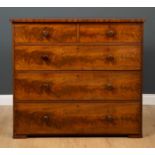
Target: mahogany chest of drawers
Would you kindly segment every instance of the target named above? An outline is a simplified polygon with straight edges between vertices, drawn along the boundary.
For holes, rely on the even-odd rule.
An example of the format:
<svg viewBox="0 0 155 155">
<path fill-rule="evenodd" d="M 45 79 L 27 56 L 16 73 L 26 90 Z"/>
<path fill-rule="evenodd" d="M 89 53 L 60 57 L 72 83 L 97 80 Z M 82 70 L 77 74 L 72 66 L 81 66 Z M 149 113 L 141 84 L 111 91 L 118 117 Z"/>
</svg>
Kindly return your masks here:
<svg viewBox="0 0 155 155">
<path fill-rule="evenodd" d="M 15 138 L 34 136 L 102 136 L 117 135 L 121 136 L 138 137 L 142 137 L 142 62 L 143 40 L 143 25 L 144 21 L 141 19 L 12 19 L 13 38 L 14 68 L 14 127 L 13 132 Z"/>
</svg>

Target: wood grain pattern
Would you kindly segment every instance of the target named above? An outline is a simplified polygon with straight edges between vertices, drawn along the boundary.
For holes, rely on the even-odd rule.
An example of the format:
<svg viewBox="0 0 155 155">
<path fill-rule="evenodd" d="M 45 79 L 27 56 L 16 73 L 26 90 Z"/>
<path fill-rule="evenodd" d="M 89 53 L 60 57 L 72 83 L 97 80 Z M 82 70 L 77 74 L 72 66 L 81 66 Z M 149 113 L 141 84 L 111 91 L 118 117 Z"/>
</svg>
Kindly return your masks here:
<svg viewBox="0 0 155 155">
<path fill-rule="evenodd" d="M 16 46 L 15 49 L 15 69 L 18 70 L 140 70 L 141 68 L 141 57 L 140 59 L 141 51 L 141 46 L 86 46 L 77 46 L 71 45 L 73 46 Z"/>
<path fill-rule="evenodd" d="M 138 100 L 141 98 L 140 93 L 140 72 L 137 71 L 133 72 L 120 72 L 106 71 L 100 72 L 94 71 L 90 72 L 88 71 L 82 72 L 84 71 L 74 72 L 61 71 L 57 72 L 35 73 L 29 73 L 31 72 L 23 73 L 17 73 L 15 79 L 15 92 L 16 90 L 15 99 L 18 100 Z"/>
<path fill-rule="evenodd" d="M 88 23 L 84 24 L 80 24 L 80 42 L 142 42 L 142 26 L 143 25 L 134 23 L 132 24 L 112 23 L 111 24 L 103 23 L 91 24 Z"/>
<path fill-rule="evenodd" d="M 15 42 L 18 43 L 25 43 L 29 42 L 34 43 L 42 43 L 42 42 L 46 43 L 51 42 L 76 42 L 76 36 L 77 32 L 76 27 L 77 29 L 76 24 L 66 24 L 55 23 L 51 24 L 30 24 L 28 25 L 24 24 L 14 25 L 14 32 Z"/>
<path fill-rule="evenodd" d="M 139 104 L 134 102 L 130 102 L 125 104 L 123 103 L 117 103 L 117 107 L 113 102 L 111 103 L 85 103 L 81 104 L 77 103 L 71 104 L 73 103 L 44 103 L 40 104 L 36 103 L 21 103 L 16 104 L 15 113 L 15 134 L 25 134 L 29 135 L 38 134 L 46 134 L 61 135 L 70 134 L 74 135 L 92 134 L 90 135 L 97 134 L 136 134 L 140 132 L 140 128 L 139 124 L 140 120 L 139 113 L 140 113 Z"/>
</svg>

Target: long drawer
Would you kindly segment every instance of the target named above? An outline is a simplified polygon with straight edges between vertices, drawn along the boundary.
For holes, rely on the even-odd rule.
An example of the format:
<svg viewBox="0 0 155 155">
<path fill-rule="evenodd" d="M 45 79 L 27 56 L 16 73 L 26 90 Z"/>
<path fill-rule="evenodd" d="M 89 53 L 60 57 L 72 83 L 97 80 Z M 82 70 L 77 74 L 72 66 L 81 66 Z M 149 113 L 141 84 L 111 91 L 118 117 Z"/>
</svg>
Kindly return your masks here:
<svg viewBox="0 0 155 155">
<path fill-rule="evenodd" d="M 80 38 L 80 42 L 105 42 L 110 43 L 108 42 L 115 43 L 121 42 L 123 43 L 138 42 L 142 42 L 142 34 L 143 30 L 142 28 L 142 24 L 136 23 L 99 23 L 93 24 L 95 23 L 83 23 L 85 24 L 80 24 L 80 30 L 79 34 Z"/>
<path fill-rule="evenodd" d="M 141 46 L 106 46 L 94 46 L 90 45 L 86 46 L 77 46 L 73 45 L 71 46 L 16 46 L 15 49 L 15 69 L 18 70 L 140 70 L 141 68 Z"/>
<path fill-rule="evenodd" d="M 99 103 L 85 103 L 81 104 L 77 103 L 22 103 L 16 103 L 14 119 L 15 119 L 14 130 L 15 134 L 37 135 L 39 134 L 44 135 L 48 134 L 53 135 L 82 135 L 87 134 L 85 135 L 109 134 L 137 134 L 141 132 L 140 120 L 141 113 L 140 108 L 140 104 L 136 102 L 118 103 L 113 102 L 111 103 Z"/>
<path fill-rule="evenodd" d="M 141 75 L 139 71 L 57 71 L 49 72 L 43 71 L 45 72 L 17 72 L 15 75 L 15 99 L 18 100 L 141 100 Z"/>
<path fill-rule="evenodd" d="M 54 43 L 61 42 L 59 43 L 68 42 L 76 42 L 77 40 L 77 28 L 76 24 L 72 23 L 69 24 L 65 23 L 64 24 L 58 23 L 54 23 L 50 24 L 18 24 L 14 25 L 14 39 L 15 43 Z"/>
</svg>

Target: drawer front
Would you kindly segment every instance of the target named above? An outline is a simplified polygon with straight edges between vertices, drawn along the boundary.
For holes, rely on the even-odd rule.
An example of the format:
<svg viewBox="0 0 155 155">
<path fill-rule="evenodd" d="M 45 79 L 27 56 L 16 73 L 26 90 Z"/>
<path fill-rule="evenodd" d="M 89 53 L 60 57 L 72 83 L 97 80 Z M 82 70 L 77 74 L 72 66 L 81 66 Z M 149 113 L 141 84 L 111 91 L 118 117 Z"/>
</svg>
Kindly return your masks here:
<svg viewBox="0 0 155 155">
<path fill-rule="evenodd" d="M 137 70 L 141 69 L 141 47 L 139 46 L 16 46 L 15 49 L 15 69 L 18 70 Z"/>
<path fill-rule="evenodd" d="M 132 102 L 130 103 L 81 103 L 83 104 L 77 103 L 73 103 L 75 104 L 69 103 L 17 103 L 15 107 L 14 128 L 15 134 L 24 134 L 35 135 L 39 134 L 62 135 L 73 135 L 106 134 L 136 134 L 140 133 L 141 129 L 140 108 L 140 104 Z"/>
<path fill-rule="evenodd" d="M 140 72 L 136 71 L 119 71 L 115 72 L 109 71 L 57 71 L 53 72 L 46 72 L 38 73 L 26 72 L 16 73 L 15 80 L 15 99 L 18 100 L 137 100 L 141 99 L 141 89 L 140 85 L 141 81 Z"/>
<path fill-rule="evenodd" d="M 14 25 L 14 35 L 15 43 L 40 43 L 57 42 L 76 42 L 77 36 L 76 38 L 77 34 L 76 24 L 56 24 L 52 23 L 54 24 L 18 24 Z"/>
<path fill-rule="evenodd" d="M 128 24 L 128 23 L 108 23 L 101 23 L 93 24 L 95 23 L 90 24 L 86 23 L 87 24 L 80 24 L 80 42 L 142 42 L 142 24 L 137 24 L 133 23 Z"/>
</svg>

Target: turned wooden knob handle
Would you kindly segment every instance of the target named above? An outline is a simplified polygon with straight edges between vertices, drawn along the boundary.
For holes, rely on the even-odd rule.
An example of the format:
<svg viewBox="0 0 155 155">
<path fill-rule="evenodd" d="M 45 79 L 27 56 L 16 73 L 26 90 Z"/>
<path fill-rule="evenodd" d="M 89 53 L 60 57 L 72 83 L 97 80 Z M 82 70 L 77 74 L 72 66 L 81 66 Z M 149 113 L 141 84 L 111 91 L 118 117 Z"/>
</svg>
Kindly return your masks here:
<svg viewBox="0 0 155 155">
<path fill-rule="evenodd" d="M 114 30 L 110 30 L 106 32 L 106 34 L 108 37 L 112 37 L 115 36 L 116 32 Z"/>
<path fill-rule="evenodd" d="M 44 115 L 43 118 L 43 119 L 47 121 L 48 119 L 49 121 L 49 116 L 48 115 Z"/>
<path fill-rule="evenodd" d="M 43 29 L 42 34 L 44 38 L 48 38 L 49 36 L 49 31 L 48 30 L 44 30 Z"/>
<path fill-rule="evenodd" d="M 44 83 L 43 85 L 42 83 L 42 87 L 47 88 L 51 87 L 50 86 L 48 83 Z"/>
<path fill-rule="evenodd" d="M 49 116 L 48 115 L 44 115 L 43 117 L 43 121 L 47 126 L 51 125 L 49 123 Z"/>
<path fill-rule="evenodd" d="M 112 84 L 110 83 L 109 83 L 105 85 L 105 88 L 108 90 L 113 90 L 114 88 Z"/>
<path fill-rule="evenodd" d="M 114 56 L 112 55 L 107 55 L 106 58 L 107 61 L 112 62 L 114 61 Z"/>
<path fill-rule="evenodd" d="M 49 56 L 47 55 L 42 55 L 41 58 L 43 60 L 46 62 L 49 61 Z"/>
<path fill-rule="evenodd" d="M 114 122 L 112 121 L 114 120 L 112 115 L 108 115 L 105 117 L 106 121 L 110 122 Z"/>
<path fill-rule="evenodd" d="M 50 84 L 46 83 L 45 83 L 41 85 L 41 90 L 46 92 L 50 92 L 51 89 Z"/>
</svg>

